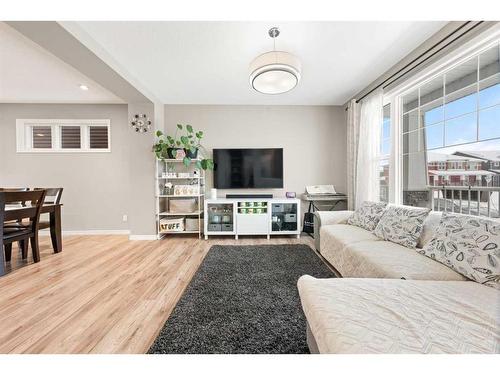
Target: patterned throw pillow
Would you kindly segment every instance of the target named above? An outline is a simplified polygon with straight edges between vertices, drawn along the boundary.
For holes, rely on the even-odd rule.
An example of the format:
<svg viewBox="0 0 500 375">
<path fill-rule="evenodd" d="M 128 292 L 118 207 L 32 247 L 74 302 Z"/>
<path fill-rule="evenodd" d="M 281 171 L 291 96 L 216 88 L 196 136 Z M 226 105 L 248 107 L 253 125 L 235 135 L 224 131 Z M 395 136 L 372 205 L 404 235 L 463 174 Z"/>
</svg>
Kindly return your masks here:
<svg viewBox="0 0 500 375">
<path fill-rule="evenodd" d="M 409 248 L 416 248 L 417 243 L 423 229 L 424 222 L 430 211 L 430 209 L 391 205 L 388 206 L 374 231 L 375 235 L 382 239 L 396 243 Z"/>
<path fill-rule="evenodd" d="M 419 252 L 453 269 L 468 278 L 480 283 L 500 289 L 500 222 L 466 215 L 443 213 L 440 224 L 432 240 Z"/>
<path fill-rule="evenodd" d="M 347 224 L 357 226 L 365 229 L 371 231 L 373 231 L 377 225 L 384 211 L 387 204 L 382 202 L 374 202 L 366 201 L 357 209 L 356 209 L 352 216 L 347 220 Z"/>
</svg>

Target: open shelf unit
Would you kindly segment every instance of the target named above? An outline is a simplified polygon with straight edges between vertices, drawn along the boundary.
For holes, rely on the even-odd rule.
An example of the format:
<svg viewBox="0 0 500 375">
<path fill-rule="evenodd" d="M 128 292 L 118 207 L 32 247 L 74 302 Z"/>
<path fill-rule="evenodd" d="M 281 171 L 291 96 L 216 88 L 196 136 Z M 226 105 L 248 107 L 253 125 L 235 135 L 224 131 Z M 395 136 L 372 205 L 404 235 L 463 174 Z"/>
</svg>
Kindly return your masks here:
<svg viewBox="0 0 500 375">
<path fill-rule="evenodd" d="M 197 234 L 200 239 L 204 228 L 203 222 L 204 210 L 205 171 L 201 170 L 197 170 L 195 164 L 197 160 L 193 159 L 190 166 L 185 166 L 182 159 L 165 159 L 163 160 L 156 160 L 155 190 L 156 206 L 156 212 L 155 216 L 157 228 L 157 238 L 160 239 L 167 235 L 184 234 Z M 180 207 L 184 206 L 190 209 L 184 210 L 172 210 L 173 206 L 183 203 Z M 184 193 L 181 191 L 175 192 L 175 185 L 181 190 L 196 190 L 193 192 Z M 169 183 L 173 184 L 172 189 L 165 186 Z M 181 231 L 172 229 L 181 227 L 185 229 Z M 190 185 L 182 188 L 179 186 Z"/>
</svg>

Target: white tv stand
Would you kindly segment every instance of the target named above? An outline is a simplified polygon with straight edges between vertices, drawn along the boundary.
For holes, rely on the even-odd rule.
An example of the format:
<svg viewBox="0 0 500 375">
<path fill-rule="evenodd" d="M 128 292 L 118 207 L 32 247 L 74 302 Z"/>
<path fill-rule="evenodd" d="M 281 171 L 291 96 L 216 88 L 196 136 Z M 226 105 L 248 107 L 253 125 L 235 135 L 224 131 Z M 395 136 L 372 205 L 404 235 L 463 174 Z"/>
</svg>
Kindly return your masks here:
<svg viewBox="0 0 500 375">
<path fill-rule="evenodd" d="M 221 198 L 219 199 L 206 199 L 204 203 L 205 220 L 204 221 L 204 236 L 206 240 L 209 236 L 220 235 L 234 235 L 236 240 L 241 235 L 266 235 L 268 239 L 273 235 L 294 235 L 300 237 L 300 199 L 274 198 Z"/>
</svg>

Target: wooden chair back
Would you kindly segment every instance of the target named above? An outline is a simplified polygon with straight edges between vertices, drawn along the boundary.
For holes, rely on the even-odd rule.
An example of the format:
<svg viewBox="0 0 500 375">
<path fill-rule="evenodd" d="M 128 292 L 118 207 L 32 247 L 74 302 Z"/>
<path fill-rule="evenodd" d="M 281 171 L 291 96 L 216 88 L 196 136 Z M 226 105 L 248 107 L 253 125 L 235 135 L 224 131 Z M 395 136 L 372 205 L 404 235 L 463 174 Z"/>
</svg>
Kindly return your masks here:
<svg viewBox="0 0 500 375">
<path fill-rule="evenodd" d="M 29 189 L 30 188 L 21 187 L 20 189 L 19 187 L 13 188 L 1 188 L 0 186 L 0 192 L 7 191 L 28 191 Z"/>
<path fill-rule="evenodd" d="M 0 219 L 3 228 L 5 209 L 5 205 L 21 204 L 22 207 L 13 209 L 13 213 L 15 216 L 12 220 L 21 221 L 24 219 L 29 219 L 31 228 L 34 231 L 38 231 L 40 212 L 44 202 L 45 194 L 45 190 L 34 190 L 32 191 L 6 191 L 0 192 L 0 208 L 2 212 Z M 3 236 L 3 229 L 2 234 Z"/>
<path fill-rule="evenodd" d="M 44 204 L 59 204 L 62 196 L 63 188 L 61 187 L 59 188 L 35 188 L 35 190 L 42 189 L 46 191 L 45 200 L 44 199 Z"/>
</svg>

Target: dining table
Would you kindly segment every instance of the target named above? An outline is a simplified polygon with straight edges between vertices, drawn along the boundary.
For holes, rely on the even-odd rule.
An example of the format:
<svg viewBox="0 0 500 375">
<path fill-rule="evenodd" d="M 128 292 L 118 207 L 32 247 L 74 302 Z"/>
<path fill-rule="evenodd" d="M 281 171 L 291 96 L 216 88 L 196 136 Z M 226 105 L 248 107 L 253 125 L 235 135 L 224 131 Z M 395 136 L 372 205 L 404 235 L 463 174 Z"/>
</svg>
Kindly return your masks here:
<svg viewBox="0 0 500 375">
<path fill-rule="evenodd" d="M 50 226 L 49 230 L 54 248 L 54 253 L 60 253 L 62 250 L 62 239 L 61 212 L 62 204 L 49 203 L 51 204 L 44 204 L 39 212 L 42 214 L 49 214 Z M 23 207 L 10 206 L 12 207 L 6 206 L 4 214 L 4 222 L 15 220 L 17 220 L 16 210 Z M 3 240 L 3 236 L 0 236 L 0 276 L 4 276 L 5 272 L 4 251 Z"/>
</svg>

